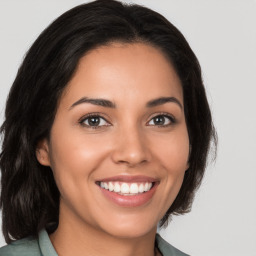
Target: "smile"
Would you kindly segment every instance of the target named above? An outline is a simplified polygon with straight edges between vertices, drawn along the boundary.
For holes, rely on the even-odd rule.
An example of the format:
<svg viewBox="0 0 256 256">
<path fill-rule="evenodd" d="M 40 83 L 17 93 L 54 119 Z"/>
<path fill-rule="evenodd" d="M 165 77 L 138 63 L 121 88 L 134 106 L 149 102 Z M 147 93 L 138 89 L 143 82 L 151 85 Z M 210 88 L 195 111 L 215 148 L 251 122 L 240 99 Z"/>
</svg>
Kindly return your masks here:
<svg viewBox="0 0 256 256">
<path fill-rule="evenodd" d="M 136 207 L 146 205 L 150 202 L 154 195 L 156 191 L 159 184 L 159 181 L 153 178 L 142 176 L 130 176 L 123 175 L 101 180 L 96 182 L 102 193 L 102 194 L 106 199 L 115 204 L 122 207 Z"/>
<path fill-rule="evenodd" d="M 99 183 L 100 187 L 111 192 L 113 192 L 117 193 L 121 195 L 127 196 L 136 195 L 149 191 L 152 187 L 153 186 L 153 182 L 147 182 L 141 183 L 143 182 L 137 183 L 130 183 L 114 181 L 109 181 L 111 182 L 101 182 Z"/>
</svg>

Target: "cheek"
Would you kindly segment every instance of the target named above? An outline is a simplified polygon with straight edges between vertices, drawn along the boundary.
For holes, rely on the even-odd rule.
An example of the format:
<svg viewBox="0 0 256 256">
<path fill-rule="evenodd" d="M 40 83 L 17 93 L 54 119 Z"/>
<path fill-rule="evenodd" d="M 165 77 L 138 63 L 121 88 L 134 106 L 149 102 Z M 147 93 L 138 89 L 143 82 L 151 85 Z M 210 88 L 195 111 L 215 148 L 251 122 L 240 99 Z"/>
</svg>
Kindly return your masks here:
<svg viewBox="0 0 256 256">
<path fill-rule="evenodd" d="M 84 136 L 83 131 L 75 132 L 69 132 L 64 130 L 56 129 L 56 133 L 54 129 L 52 131 L 52 137 L 50 149 L 50 157 L 51 165 L 55 178 L 58 187 L 62 195 L 67 191 L 73 191 L 77 189 L 79 184 L 83 183 L 92 179 L 94 172 L 102 162 L 106 154 L 107 149 L 103 146 L 103 142 L 101 138 L 95 139 L 95 136 Z"/>
<path fill-rule="evenodd" d="M 163 141 L 156 147 L 158 160 L 161 166 L 162 174 L 161 172 L 162 177 L 161 196 L 158 203 L 163 205 L 161 212 L 161 216 L 162 218 L 174 201 L 178 194 L 183 182 L 185 172 L 188 168 L 189 146 L 189 141 L 188 136 L 186 132 L 180 134 L 180 136 L 174 136 L 168 140 Z"/>
<path fill-rule="evenodd" d="M 168 135 L 168 138 L 162 139 L 160 143 L 156 144 L 155 149 L 155 155 L 160 166 L 162 171 L 161 173 L 163 180 L 162 193 L 164 196 L 160 199 L 164 201 L 163 205 L 166 205 L 166 211 L 170 206 L 173 202 L 177 195 L 179 191 L 183 181 L 185 172 L 188 168 L 189 148 L 189 140 L 187 130 L 184 126 L 184 129 L 177 130 L 175 133 Z"/>
<path fill-rule="evenodd" d="M 168 170 L 169 170 L 174 173 L 182 173 L 188 169 L 189 148 L 189 142 L 187 141 L 182 141 L 174 139 L 170 144 L 165 146 L 165 150 L 163 150 L 164 154 L 163 162 Z"/>
<path fill-rule="evenodd" d="M 187 131 L 184 127 L 184 129 L 180 130 L 176 133 L 171 135 L 167 138 L 167 137 L 161 141 L 162 142 L 156 144 L 155 149 L 155 154 L 156 154 L 159 161 L 166 171 L 167 172 L 171 175 L 175 175 L 184 174 L 184 172 L 188 169 L 189 147 L 189 140 Z"/>
</svg>

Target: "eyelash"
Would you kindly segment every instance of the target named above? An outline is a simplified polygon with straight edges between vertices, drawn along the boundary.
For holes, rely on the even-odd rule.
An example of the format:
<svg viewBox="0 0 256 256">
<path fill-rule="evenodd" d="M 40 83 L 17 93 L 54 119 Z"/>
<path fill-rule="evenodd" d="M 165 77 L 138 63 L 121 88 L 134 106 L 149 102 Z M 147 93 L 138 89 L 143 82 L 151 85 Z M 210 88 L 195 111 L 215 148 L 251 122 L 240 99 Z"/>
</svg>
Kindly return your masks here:
<svg viewBox="0 0 256 256">
<path fill-rule="evenodd" d="M 170 126 L 176 123 L 176 119 L 171 115 L 168 113 L 158 113 L 154 116 L 153 116 L 147 124 L 149 124 L 154 118 L 158 117 L 162 117 L 167 118 L 170 122 L 169 124 L 159 125 L 154 125 L 160 128 L 165 128 Z M 152 125 L 147 125 L 150 126 L 154 126 Z"/>
<path fill-rule="evenodd" d="M 100 113 L 92 113 L 88 114 L 84 116 L 79 120 L 79 124 L 80 124 L 84 127 L 86 127 L 92 129 L 98 129 L 103 127 L 104 126 L 104 127 L 112 125 L 109 123 L 111 122 L 109 122 L 103 117 L 102 116 Z M 107 124 L 108 125 L 95 126 L 88 125 L 84 123 L 84 122 L 90 118 L 94 117 L 92 118 L 98 118 L 105 121 Z"/>
<path fill-rule="evenodd" d="M 91 113 L 84 116 L 79 120 L 79 124 L 85 127 L 92 129 L 99 129 L 103 127 L 109 126 L 112 124 L 106 120 L 100 113 Z M 168 127 L 176 123 L 176 119 L 171 115 L 167 113 L 159 113 L 157 114 L 151 118 L 149 122 L 147 122 L 147 126 L 156 126 L 162 128 Z M 106 125 L 100 125 L 94 126 L 85 124 L 85 121 L 92 117 L 94 118 L 98 118 L 102 120 L 108 124 Z M 152 125 L 148 124 L 155 118 L 158 118 L 156 117 L 163 117 L 169 119 L 170 123 L 169 124 L 159 125 Z"/>
</svg>

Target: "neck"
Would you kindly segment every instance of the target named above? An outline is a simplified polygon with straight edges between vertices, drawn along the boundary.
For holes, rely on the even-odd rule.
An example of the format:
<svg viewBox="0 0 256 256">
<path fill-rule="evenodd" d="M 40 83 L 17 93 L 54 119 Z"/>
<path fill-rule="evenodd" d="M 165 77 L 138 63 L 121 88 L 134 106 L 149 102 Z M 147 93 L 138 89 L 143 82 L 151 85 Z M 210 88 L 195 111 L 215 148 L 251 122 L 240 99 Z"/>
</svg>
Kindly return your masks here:
<svg viewBox="0 0 256 256">
<path fill-rule="evenodd" d="M 56 251 L 59 256 L 74 256 L 72 255 L 81 256 L 98 256 L 102 255 L 107 256 L 145 256 L 154 256 L 155 252 L 154 248 L 155 240 L 156 228 L 145 234 L 141 236 L 137 237 L 118 237 L 114 235 L 109 234 L 98 228 L 96 228 L 82 221 L 78 223 L 71 218 L 66 218 L 60 216 L 58 229 L 54 233 L 50 235 L 50 238 Z"/>
</svg>

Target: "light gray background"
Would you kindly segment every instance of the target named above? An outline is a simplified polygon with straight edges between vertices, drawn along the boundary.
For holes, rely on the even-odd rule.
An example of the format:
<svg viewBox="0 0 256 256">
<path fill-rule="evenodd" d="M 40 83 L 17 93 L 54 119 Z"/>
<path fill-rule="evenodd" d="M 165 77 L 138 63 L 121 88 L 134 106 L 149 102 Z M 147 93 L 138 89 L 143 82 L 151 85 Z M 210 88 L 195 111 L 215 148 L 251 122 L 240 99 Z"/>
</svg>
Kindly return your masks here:
<svg viewBox="0 0 256 256">
<path fill-rule="evenodd" d="M 166 230 L 162 230 L 161 234 L 173 245 L 194 256 L 251 256 L 256 255 L 256 131 L 256 105 L 255 100 L 256 88 L 256 0 L 142 0 L 138 1 L 131 1 L 150 7 L 166 16 L 172 22 L 183 32 L 200 61 L 208 95 L 219 137 L 219 144 L 218 157 L 216 163 L 208 167 L 206 176 L 194 202 L 192 212 L 184 216 L 176 217 Z M 2 123 L 4 106 L 8 91 L 12 83 L 25 52 L 43 29 L 55 18 L 70 8 L 86 1 L 76 0 L 43 0 L 0 0 L 0 119 Z M 4 239 L 0 237 L 0 245 L 5 245 Z"/>
</svg>

